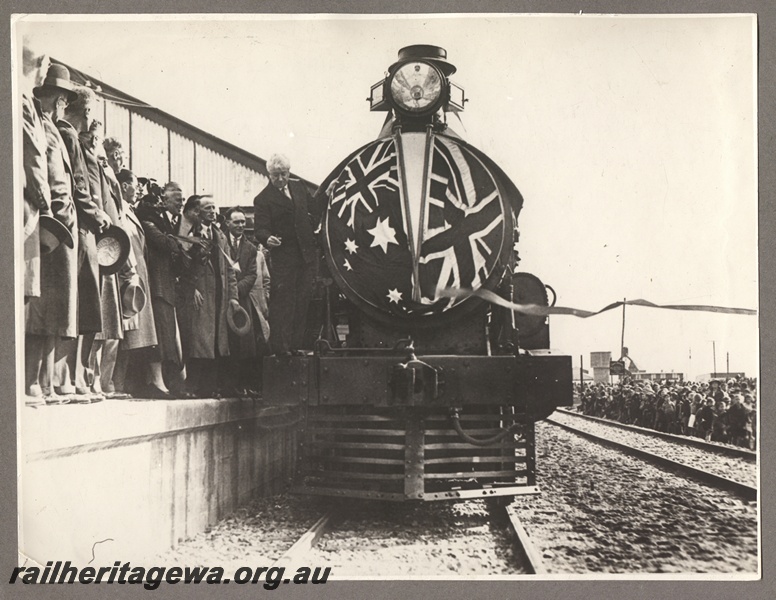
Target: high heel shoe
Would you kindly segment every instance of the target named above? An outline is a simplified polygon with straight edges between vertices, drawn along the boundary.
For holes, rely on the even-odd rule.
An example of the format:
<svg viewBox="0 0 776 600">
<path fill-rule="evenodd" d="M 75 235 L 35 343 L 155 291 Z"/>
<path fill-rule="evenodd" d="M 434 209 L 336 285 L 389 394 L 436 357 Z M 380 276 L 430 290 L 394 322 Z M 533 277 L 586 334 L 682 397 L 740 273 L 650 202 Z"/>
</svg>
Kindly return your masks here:
<svg viewBox="0 0 776 600">
<path fill-rule="evenodd" d="M 172 398 L 171 394 L 162 390 L 151 383 L 148 383 L 145 387 L 142 393 L 141 397 L 146 397 L 150 399 L 168 400 Z"/>
</svg>

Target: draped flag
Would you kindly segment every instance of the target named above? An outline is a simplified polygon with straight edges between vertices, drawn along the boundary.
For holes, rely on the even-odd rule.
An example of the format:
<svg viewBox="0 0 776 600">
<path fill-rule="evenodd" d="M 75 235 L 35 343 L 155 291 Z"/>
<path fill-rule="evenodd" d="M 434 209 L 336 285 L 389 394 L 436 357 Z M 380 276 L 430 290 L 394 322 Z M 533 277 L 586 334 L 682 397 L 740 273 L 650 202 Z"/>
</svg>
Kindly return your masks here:
<svg viewBox="0 0 776 600">
<path fill-rule="evenodd" d="M 471 154 L 453 140 L 436 137 L 434 143 L 427 207 L 423 224 L 420 263 L 420 284 L 424 301 L 432 301 L 438 298 L 441 291 L 448 288 L 479 289 L 492 271 L 500 253 L 504 232 L 504 211 L 496 184 L 488 170 Z"/>
<path fill-rule="evenodd" d="M 392 314 L 405 316 L 442 312 L 461 302 L 463 298 L 443 298 L 439 292 L 446 289 L 480 289 L 496 267 L 506 231 L 505 206 L 493 175 L 484 164 L 459 141 L 447 137 L 422 134 L 419 158 L 411 154 L 412 150 L 397 142 L 396 138 L 384 138 L 368 145 L 351 158 L 336 177 L 330 191 L 325 230 L 331 260 L 349 292 L 371 305 Z M 414 166 L 425 163 L 424 156 L 431 157 L 419 178 L 409 178 L 400 166 L 414 160 Z"/>
</svg>

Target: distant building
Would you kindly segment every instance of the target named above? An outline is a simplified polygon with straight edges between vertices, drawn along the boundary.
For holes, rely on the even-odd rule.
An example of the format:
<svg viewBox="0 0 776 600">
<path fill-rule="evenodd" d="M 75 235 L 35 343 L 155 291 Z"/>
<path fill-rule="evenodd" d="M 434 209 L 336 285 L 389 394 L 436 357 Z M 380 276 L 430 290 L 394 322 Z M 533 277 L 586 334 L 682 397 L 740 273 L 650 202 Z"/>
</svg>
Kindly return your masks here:
<svg viewBox="0 0 776 600">
<path fill-rule="evenodd" d="M 613 361 L 611 351 L 590 352 L 590 362 L 593 372 L 593 380 L 597 383 L 610 383 L 613 375 L 621 379 L 633 376 L 639 372 L 635 362 L 628 355 L 628 348 L 622 348 L 622 355 L 619 360 Z"/>
<path fill-rule="evenodd" d="M 707 382 L 713 379 L 725 380 L 742 378 L 746 377 L 745 372 L 718 372 L 714 373 L 708 373 L 697 375 L 695 378 L 696 381 L 701 382 Z"/>
<path fill-rule="evenodd" d="M 663 372 L 657 373 L 637 372 L 632 375 L 634 380 L 662 381 L 684 382 L 684 374 L 682 373 L 668 372 L 670 373 Z"/>
<path fill-rule="evenodd" d="M 593 373 L 593 379 L 595 383 L 610 383 L 611 379 L 610 369 L 611 363 L 611 352 L 608 351 L 604 352 L 590 352 L 590 362 Z"/>
<path fill-rule="evenodd" d="M 125 165 L 139 177 L 154 178 L 161 186 L 168 181 L 175 181 L 181 185 L 185 197 L 195 193 L 212 194 L 218 208 L 237 206 L 250 207 L 249 225 L 252 229 L 252 200 L 269 182 L 265 159 L 257 156 L 119 90 L 69 65 L 65 65 L 69 69 L 73 82 L 92 88 L 102 100 L 101 110 L 92 116 L 103 122 L 106 137 L 114 137 L 122 143 L 126 156 Z M 312 193 L 316 190 L 317 184 L 301 179 Z M 53 59 L 54 63 L 65 64 Z"/>
</svg>

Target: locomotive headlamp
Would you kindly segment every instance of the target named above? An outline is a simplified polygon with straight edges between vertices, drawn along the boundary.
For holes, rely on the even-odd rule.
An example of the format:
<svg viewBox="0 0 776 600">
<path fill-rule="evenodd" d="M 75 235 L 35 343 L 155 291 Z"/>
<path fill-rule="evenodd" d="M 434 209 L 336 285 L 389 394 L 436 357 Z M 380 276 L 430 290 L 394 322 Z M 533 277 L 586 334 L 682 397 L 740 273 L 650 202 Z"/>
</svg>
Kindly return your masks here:
<svg viewBox="0 0 776 600">
<path fill-rule="evenodd" d="M 440 107 L 446 96 L 446 79 L 437 67 L 428 62 L 422 61 L 412 61 L 399 66 L 391 75 L 388 80 L 388 88 L 395 107 L 406 114 L 419 116 L 434 112 Z"/>
<path fill-rule="evenodd" d="M 370 111 L 394 111 L 397 123 L 404 127 L 421 129 L 425 121 L 430 121 L 438 110 L 458 112 L 462 111 L 465 101 L 464 90 L 448 79 L 456 71 L 456 67 L 447 61 L 447 53 L 443 48 L 430 45 L 413 45 L 402 48 L 398 54 L 398 60 L 388 68 L 386 78 L 372 85 L 367 100 L 370 104 Z"/>
</svg>

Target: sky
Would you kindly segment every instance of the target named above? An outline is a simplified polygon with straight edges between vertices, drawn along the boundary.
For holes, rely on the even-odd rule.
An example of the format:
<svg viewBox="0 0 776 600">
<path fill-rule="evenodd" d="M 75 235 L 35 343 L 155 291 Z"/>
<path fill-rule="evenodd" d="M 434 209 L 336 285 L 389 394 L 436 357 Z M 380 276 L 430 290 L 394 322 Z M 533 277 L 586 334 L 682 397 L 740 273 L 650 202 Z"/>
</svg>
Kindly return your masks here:
<svg viewBox="0 0 776 600">
<path fill-rule="evenodd" d="M 26 17 L 17 23 L 16 34 L 29 34 L 36 48 L 142 100 L 260 156 L 281 152 L 290 156 L 295 173 L 318 183 L 349 153 L 377 136 L 385 115 L 368 111 L 369 86 L 381 80 L 402 46 L 419 43 L 440 45 L 458 70 L 451 78 L 467 92 L 466 109 L 450 126 L 496 161 L 514 182 L 526 200 L 519 219 L 521 268 L 538 276 L 558 293 L 558 305 L 595 310 L 617 300 L 642 298 L 658 304 L 700 304 L 757 309 L 757 178 L 755 22 L 752 16 L 433 15 L 344 17 L 340 15 L 154 17 Z M 717 369 L 756 374 L 758 367 L 757 317 L 627 307 L 624 341 L 639 369 L 699 375 Z M 610 351 L 618 358 L 622 331 L 622 309 L 584 320 L 564 315 L 551 317 L 551 345 L 589 366 L 589 352 Z"/>
</svg>

